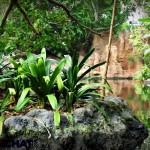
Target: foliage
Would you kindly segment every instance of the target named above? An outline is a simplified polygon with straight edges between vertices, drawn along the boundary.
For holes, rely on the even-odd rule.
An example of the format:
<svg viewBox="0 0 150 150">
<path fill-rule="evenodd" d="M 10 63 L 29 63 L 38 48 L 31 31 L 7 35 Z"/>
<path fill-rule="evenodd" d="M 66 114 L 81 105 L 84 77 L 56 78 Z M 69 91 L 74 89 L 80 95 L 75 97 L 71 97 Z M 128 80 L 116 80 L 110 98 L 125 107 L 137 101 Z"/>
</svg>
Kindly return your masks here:
<svg viewBox="0 0 150 150">
<path fill-rule="evenodd" d="M 136 94 L 142 96 L 140 97 L 141 101 L 147 101 L 149 99 L 150 91 L 150 87 L 144 84 L 135 84 L 135 90 Z"/>
<path fill-rule="evenodd" d="M 57 75 L 61 72 L 65 64 L 65 59 L 62 59 L 58 65 L 52 73 L 50 73 L 50 69 L 51 61 L 47 59 L 46 58 L 46 50 L 44 49 L 43 48 L 40 55 L 37 55 L 37 57 L 32 54 L 30 53 L 32 52 L 27 52 L 27 60 L 20 59 L 20 65 L 16 63 L 19 74 L 20 73 L 23 78 L 24 76 L 28 78 L 28 81 L 32 90 L 38 95 L 40 101 L 44 108 L 45 103 L 46 95 L 51 94 L 53 91 L 53 86 L 54 86 Z"/>
<path fill-rule="evenodd" d="M 30 98 L 28 97 L 26 97 L 30 89 L 31 88 L 25 88 L 22 92 L 20 97 L 18 101 L 16 106 L 14 108 L 15 111 L 18 111 L 22 109 L 26 104 L 27 103 L 29 102 Z"/>
<path fill-rule="evenodd" d="M 55 126 L 59 126 L 60 124 L 60 114 L 58 110 L 60 109 L 60 106 L 57 102 L 57 101 L 56 97 L 52 94 L 48 95 L 47 96 L 49 101 L 54 111 L 54 124 Z"/>
<path fill-rule="evenodd" d="M 91 83 L 91 79 L 96 77 L 94 76 L 85 79 L 85 77 L 91 70 L 104 64 L 105 62 L 100 63 L 93 66 L 89 66 L 87 70 L 79 74 L 84 66 L 87 59 L 91 56 L 94 51 L 94 49 L 88 52 L 86 56 L 79 63 L 79 57 L 78 59 L 76 51 L 73 56 L 65 55 L 65 58 L 58 62 L 56 60 L 52 60 L 46 59 L 46 50 L 42 48 L 41 54 L 34 56 L 31 52 L 27 52 L 27 59 L 25 60 L 21 59 L 17 62 L 11 58 L 11 63 L 13 63 L 14 67 L 18 72 L 14 80 L 18 81 L 17 87 L 22 87 L 19 91 L 18 98 L 16 102 L 17 103 L 13 110 L 17 111 L 23 108 L 32 98 L 29 93 L 30 89 L 35 92 L 33 93 L 38 96 L 39 104 L 42 104 L 44 108 L 48 98 L 48 100 L 54 112 L 54 122 L 55 126 L 59 126 L 60 122 L 60 112 L 59 112 L 62 107 L 66 107 L 68 113 L 68 119 L 73 126 L 73 119 L 71 115 L 73 108 L 74 103 L 79 101 L 84 102 L 90 102 L 97 106 L 94 99 L 101 97 L 101 94 L 97 92 L 97 87 L 104 86 L 111 91 L 110 87 L 97 82 Z M 51 70 L 51 62 L 55 62 L 57 65 L 55 69 Z M 99 108 L 107 118 L 106 113 L 105 115 L 104 110 L 99 107 Z M 17 93 L 15 90 L 14 98 Z M 86 83 L 90 81 L 90 85 Z M 5 98 L 8 99 L 9 96 Z M 2 104 L 3 104 L 6 100 Z"/>
<path fill-rule="evenodd" d="M 137 115 L 138 117 L 141 121 L 143 121 L 147 128 L 150 128 L 150 124 L 148 116 L 150 116 L 150 112 L 148 111 L 149 112 L 143 111 L 139 111 L 136 113 L 136 117 Z"/>
<path fill-rule="evenodd" d="M 0 136 L 2 135 L 3 127 L 3 123 L 5 119 L 3 115 L 3 111 L 4 112 L 6 111 L 6 107 L 9 106 L 14 103 L 14 102 L 13 98 L 11 101 L 10 96 L 14 96 L 16 93 L 14 89 L 13 88 L 9 88 L 6 93 L 5 97 L 3 98 L 1 103 L 0 104 Z M 13 109 L 14 111 L 18 111 L 22 109 L 25 105 L 25 104 L 29 102 L 30 98 L 28 97 L 26 97 L 30 89 L 31 88 L 27 88 L 23 90 L 19 99 L 16 105 Z"/>
<path fill-rule="evenodd" d="M 65 56 L 67 64 L 66 68 L 63 69 L 63 73 L 64 73 L 62 77 L 63 81 L 62 82 L 60 76 L 57 82 L 59 86 L 59 83 L 62 83 L 63 90 L 59 89 L 62 93 L 64 100 L 65 98 L 66 105 L 68 112 L 71 112 L 74 103 L 81 100 L 81 101 L 90 100 L 91 100 L 91 97 L 96 96 L 101 96 L 100 94 L 96 92 L 96 87 L 103 86 L 105 86 L 101 83 L 93 83 L 87 84 L 92 77 L 92 76 L 88 78 L 83 80 L 86 76 L 91 70 L 104 64 L 106 62 L 102 62 L 90 67 L 84 72 L 82 72 L 79 76 L 79 71 L 80 73 L 83 66 L 84 66 L 87 59 L 91 56 L 94 51 L 94 49 L 90 51 L 89 51 L 83 59 L 82 59 L 80 63 L 76 52 L 73 53 L 75 54 L 71 57 L 68 55 Z M 60 98 L 61 97 L 57 98 L 60 99 Z"/>
<path fill-rule="evenodd" d="M 137 50 L 137 54 L 135 58 L 136 59 L 140 58 L 140 60 L 142 55 L 144 52 L 144 57 L 143 55 L 142 59 L 144 63 L 144 64 L 143 68 L 139 71 L 137 72 L 139 72 L 135 78 L 137 79 L 144 80 L 149 78 L 150 76 L 150 64 L 149 60 L 150 56 L 150 46 L 148 42 L 148 40 L 150 33 L 149 35 L 149 30 L 145 27 L 138 27 L 134 29 L 134 31 L 130 37 L 130 42 L 131 42 L 133 46 L 135 46 Z"/>
<path fill-rule="evenodd" d="M 39 36 L 35 35 L 28 26 L 26 22 L 23 18 L 21 13 L 19 12 L 17 8 L 14 8 L 10 15 L 5 27 L 1 33 L 0 41 L 1 40 L 0 45 L 4 45 L 2 50 L 6 50 L 6 52 L 11 50 L 16 51 L 14 50 L 19 50 L 20 52 L 29 50 L 33 52 L 34 50 L 37 54 L 41 49 L 43 47 L 45 47 L 49 53 L 53 54 L 57 54 L 58 56 L 62 56 L 67 53 L 72 53 L 71 49 L 77 49 L 81 47 L 85 47 L 90 33 L 75 22 L 68 18 L 64 11 L 58 7 L 53 6 L 48 3 L 48 1 L 40 1 L 26 0 L 28 1 L 19 0 L 20 4 L 26 11 L 34 27 L 39 34 Z M 92 29 L 96 30 L 100 32 L 104 29 L 108 29 L 110 24 L 113 2 L 108 0 L 102 1 L 97 0 L 93 1 L 89 0 L 83 1 L 79 0 L 75 1 L 69 0 L 59 0 L 71 10 L 71 14 L 76 17 L 79 22 L 90 27 Z M 128 3 L 130 1 L 118 0 L 117 4 L 115 24 L 118 26 L 123 23 L 128 15 L 129 10 Z M 125 8 L 121 9 L 122 4 L 125 4 Z M 98 19 L 95 19 L 96 15 L 97 14 Z"/>
<path fill-rule="evenodd" d="M 142 69 L 137 72 L 137 75 L 133 78 L 136 80 L 145 80 L 149 78 L 150 78 L 150 68 L 145 64 L 142 68 Z"/>
</svg>

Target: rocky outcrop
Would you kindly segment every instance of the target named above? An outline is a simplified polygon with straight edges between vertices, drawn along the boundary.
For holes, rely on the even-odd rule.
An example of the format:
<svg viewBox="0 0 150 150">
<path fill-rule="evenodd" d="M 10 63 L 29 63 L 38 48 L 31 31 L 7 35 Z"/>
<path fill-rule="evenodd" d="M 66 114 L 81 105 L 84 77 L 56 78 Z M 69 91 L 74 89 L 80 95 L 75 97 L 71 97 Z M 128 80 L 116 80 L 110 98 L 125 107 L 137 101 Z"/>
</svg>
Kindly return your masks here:
<svg viewBox="0 0 150 150">
<path fill-rule="evenodd" d="M 135 76 L 136 72 L 140 69 L 141 69 L 142 65 L 143 65 L 141 60 L 135 58 L 138 58 L 134 56 L 141 55 L 135 50 L 137 49 L 133 47 L 129 41 L 130 33 L 126 32 L 121 32 L 119 35 L 118 39 L 113 38 L 111 48 L 109 64 L 107 77 L 122 77 L 126 78 Z M 87 63 L 87 64 L 91 64 L 93 65 L 106 60 L 106 52 L 108 41 L 109 33 L 106 32 L 100 36 L 96 35 L 94 35 L 93 41 L 91 49 L 95 47 L 95 51 L 93 55 L 92 55 Z M 93 70 L 92 74 L 99 74 L 103 75 L 105 65 L 102 66 Z M 85 53 L 81 52 L 81 57 L 84 57 Z"/>
<path fill-rule="evenodd" d="M 95 107 L 88 105 L 84 107 L 78 108 L 75 109 L 73 114 L 74 120 L 74 125 L 69 123 L 65 114 L 61 114 L 61 124 L 59 128 L 54 127 L 53 116 L 53 112 L 42 109 L 41 110 L 37 109 L 31 111 L 23 116 L 13 116 L 5 120 L 4 124 L 5 130 L 5 136 L 1 140 L 0 145 L 6 148 L 0 148 L 6 150 L 11 148 L 14 149 L 24 149 L 52 150 L 100 150 L 134 150 L 138 145 L 142 144 L 143 140 L 148 136 L 148 132 L 144 125 L 139 121 L 128 107 L 125 101 L 119 98 L 115 97 L 107 96 L 103 101 L 99 101 L 98 104 L 100 108 L 99 110 Z"/>
</svg>

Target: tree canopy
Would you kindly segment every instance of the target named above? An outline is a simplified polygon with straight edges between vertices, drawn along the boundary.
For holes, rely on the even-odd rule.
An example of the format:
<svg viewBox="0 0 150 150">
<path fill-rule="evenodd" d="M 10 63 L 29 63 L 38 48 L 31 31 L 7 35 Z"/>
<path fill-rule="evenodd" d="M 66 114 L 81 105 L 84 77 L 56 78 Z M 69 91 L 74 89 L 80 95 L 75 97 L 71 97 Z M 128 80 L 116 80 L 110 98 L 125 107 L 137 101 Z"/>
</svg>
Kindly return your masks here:
<svg viewBox="0 0 150 150">
<path fill-rule="evenodd" d="M 50 54 L 55 54 L 58 56 L 62 56 L 63 54 L 70 53 L 74 50 L 79 48 L 83 48 L 87 49 L 89 41 L 89 34 L 94 33 L 100 35 L 102 31 L 109 30 L 113 5 L 113 0 L 56 0 L 42 0 L 44 1 L 36 0 L 25 0 L 27 1 L 19 0 L 13 0 L 7 1 L 1 0 L 2 4 L 1 6 L 7 7 L 6 11 L 2 14 L 4 11 L 3 7 L 0 18 L 2 19 L 1 23 L 0 32 L 1 33 L 0 40 L 0 50 L 8 53 L 8 52 L 16 50 L 23 51 L 28 51 L 39 52 L 44 46 Z M 121 24 L 125 21 L 130 11 L 129 1 L 122 0 L 118 0 L 117 5 L 114 26 L 115 29 L 118 29 Z"/>
</svg>

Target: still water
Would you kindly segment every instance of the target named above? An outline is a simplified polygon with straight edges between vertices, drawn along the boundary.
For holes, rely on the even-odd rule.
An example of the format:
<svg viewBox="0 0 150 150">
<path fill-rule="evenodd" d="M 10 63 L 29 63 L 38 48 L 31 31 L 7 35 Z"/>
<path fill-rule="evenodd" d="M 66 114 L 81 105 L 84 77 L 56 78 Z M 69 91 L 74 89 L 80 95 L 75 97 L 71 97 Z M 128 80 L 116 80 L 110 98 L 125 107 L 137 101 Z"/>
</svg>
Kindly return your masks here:
<svg viewBox="0 0 150 150">
<path fill-rule="evenodd" d="M 143 83 L 137 82 L 139 81 L 129 80 L 108 80 L 108 82 L 110 85 L 113 91 L 113 94 L 109 93 L 106 93 L 106 95 L 112 95 L 120 97 L 127 101 L 128 104 L 135 114 L 141 121 L 145 123 L 149 130 L 149 135 L 150 133 L 150 86 L 147 85 Z M 142 146 L 136 150 L 150 150 L 150 135 L 144 142 Z"/>
</svg>

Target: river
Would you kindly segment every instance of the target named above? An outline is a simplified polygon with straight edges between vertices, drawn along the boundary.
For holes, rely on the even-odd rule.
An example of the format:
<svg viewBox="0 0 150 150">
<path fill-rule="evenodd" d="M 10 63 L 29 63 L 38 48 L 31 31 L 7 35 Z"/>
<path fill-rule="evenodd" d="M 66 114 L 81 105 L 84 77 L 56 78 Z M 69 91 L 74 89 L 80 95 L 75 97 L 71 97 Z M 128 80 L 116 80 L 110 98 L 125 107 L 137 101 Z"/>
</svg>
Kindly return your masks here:
<svg viewBox="0 0 150 150">
<path fill-rule="evenodd" d="M 148 127 L 149 131 L 149 136 L 144 142 L 141 147 L 137 148 L 137 150 L 150 150 L 150 86 L 147 85 L 143 83 L 137 82 L 139 81 L 129 80 L 108 80 L 108 82 L 112 88 L 113 94 L 108 92 L 106 92 L 106 95 L 112 95 L 120 97 L 127 101 L 128 104 L 138 118 Z"/>
</svg>

